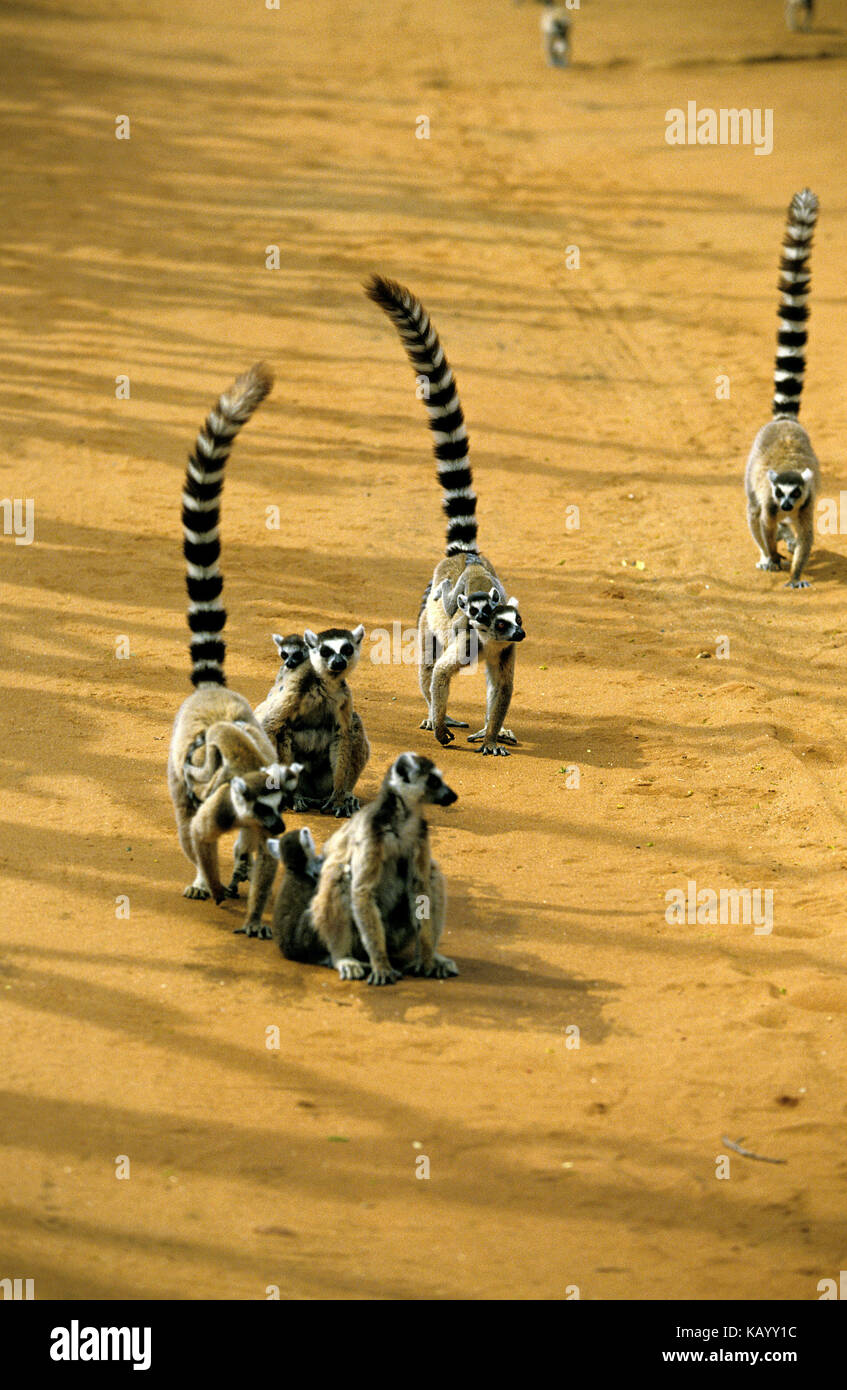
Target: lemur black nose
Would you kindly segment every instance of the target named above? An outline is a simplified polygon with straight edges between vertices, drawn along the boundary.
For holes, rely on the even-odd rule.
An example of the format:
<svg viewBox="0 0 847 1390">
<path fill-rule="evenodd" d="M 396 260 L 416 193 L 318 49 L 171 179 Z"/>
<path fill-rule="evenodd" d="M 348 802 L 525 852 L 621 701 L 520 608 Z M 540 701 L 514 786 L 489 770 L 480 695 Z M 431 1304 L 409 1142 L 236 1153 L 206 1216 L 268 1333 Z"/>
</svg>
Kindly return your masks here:
<svg viewBox="0 0 847 1390">
<path fill-rule="evenodd" d="M 288 669 L 296 668 L 300 663 L 300 657 L 291 656 L 285 660 L 285 667 Z"/>
<path fill-rule="evenodd" d="M 518 628 L 512 640 L 517 642 L 524 640 L 526 634 L 522 628 Z"/>
<path fill-rule="evenodd" d="M 793 503 L 787 499 L 782 502 L 781 506 L 783 511 L 790 511 L 793 507 Z"/>
<path fill-rule="evenodd" d="M 346 659 L 340 658 L 333 658 L 329 664 L 331 672 L 339 672 L 345 670 L 347 665 Z"/>
<path fill-rule="evenodd" d="M 458 794 L 445 785 L 439 792 L 436 798 L 436 803 L 440 805 L 450 805 L 458 800 Z"/>
</svg>

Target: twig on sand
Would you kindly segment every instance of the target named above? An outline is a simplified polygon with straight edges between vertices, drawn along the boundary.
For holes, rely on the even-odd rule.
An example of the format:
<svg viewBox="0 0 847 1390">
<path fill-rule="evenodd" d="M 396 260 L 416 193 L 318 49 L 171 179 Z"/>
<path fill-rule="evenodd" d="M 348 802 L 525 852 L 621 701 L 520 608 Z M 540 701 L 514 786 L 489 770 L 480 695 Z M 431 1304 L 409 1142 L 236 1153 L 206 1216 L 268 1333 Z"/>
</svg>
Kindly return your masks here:
<svg viewBox="0 0 847 1390">
<path fill-rule="evenodd" d="M 743 1143 L 743 1137 L 734 1142 L 725 1136 L 722 1136 L 722 1142 L 728 1147 L 742 1156 L 755 1160 L 775 1164 L 786 1164 L 788 1159 L 763 1156 L 741 1147 Z"/>
</svg>

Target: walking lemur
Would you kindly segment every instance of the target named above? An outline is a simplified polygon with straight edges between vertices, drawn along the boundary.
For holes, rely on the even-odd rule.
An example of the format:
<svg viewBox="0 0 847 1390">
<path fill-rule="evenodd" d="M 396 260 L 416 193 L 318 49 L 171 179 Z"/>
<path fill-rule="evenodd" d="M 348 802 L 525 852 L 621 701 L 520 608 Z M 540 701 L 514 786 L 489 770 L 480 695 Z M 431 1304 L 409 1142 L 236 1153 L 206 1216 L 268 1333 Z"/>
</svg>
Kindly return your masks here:
<svg viewBox="0 0 847 1390">
<path fill-rule="evenodd" d="M 228 895 L 219 878 L 218 841 L 221 834 L 237 828 L 240 844 L 245 851 L 255 850 L 246 921 L 242 929 L 249 935 L 270 934 L 260 921 L 273 879 L 275 861 L 265 848 L 265 839 L 285 830 L 281 812 L 296 783 L 296 772 L 276 764 L 274 751 L 245 698 L 225 688 L 223 632 L 226 616 L 221 599 L 223 583 L 220 567 L 220 501 L 225 465 L 235 436 L 270 390 L 272 377 L 265 365 L 258 365 L 237 379 L 208 415 L 188 464 L 181 506 L 189 601 L 188 614 L 194 693 L 185 700 L 175 719 L 168 760 L 168 780 L 181 847 L 196 869 L 195 881 L 184 890 L 185 897 L 221 901 Z M 194 759 L 208 742 L 203 768 L 195 767 Z M 218 760 L 227 767 L 228 779 L 217 778 Z"/>
<path fill-rule="evenodd" d="M 459 799 L 430 759 L 408 752 L 399 756 L 388 770 L 376 799 L 335 832 L 324 846 L 319 880 L 305 923 L 298 917 L 301 932 L 311 924 L 342 979 L 366 978 L 374 985 L 392 984 L 404 971 L 443 979 L 459 973 L 454 962 L 436 951 L 445 921 L 446 891 L 442 874 L 431 858 L 427 824 L 421 812 L 425 803 L 447 806 Z M 295 908 L 303 901 L 303 895 L 295 899 Z"/>
<path fill-rule="evenodd" d="M 525 639 L 516 599 L 508 597 L 491 563 L 477 551 L 476 495 L 473 490 L 464 417 L 453 376 L 434 327 L 419 300 L 407 288 L 375 274 L 366 286 L 366 293 L 393 320 L 417 377 L 433 433 L 438 475 L 445 493 L 443 507 L 448 519 L 445 558 L 436 566 L 432 581 L 424 593 L 419 620 L 419 681 L 429 712 L 420 728 L 431 729 L 442 746 L 455 738 L 449 726 L 468 727 L 446 715 L 450 681 L 462 666 L 471 664 L 480 650 L 486 667 L 487 701 L 485 726 L 468 739 L 480 743 L 483 755 L 508 754 L 501 744 L 518 742 L 504 723 L 514 688 L 515 644 Z M 455 617 L 448 610 L 446 600 L 453 595 L 460 614 Z"/>
<path fill-rule="evenodd" d="M 301 767 L 294 807 L 298 811 L 317 807 L 338 817 L 348 817 L 360 808 L 353 790 L 371 751 L 360 717 L 355 713 L 350 690 L 345 678 L 357 665 L 365 629 L 361 625 L 352 631 L 332 628 L 317 634 L 307 628 L 303 640 L 309 657 L 285 673 L 282 683 L 277 683 L 256 712 L 265 731 L 275 742 L 278 756 L 285 762 L 297 762 Z"/>
<path fill-rule="evenodd" d="M 820 483 L 819 465 L 807 433 L 797 420 L 804 376 L 810 282 L 809 257 L 818 211 L 818 199 L 808 188 L 794 195 L 789 208 L 781 258 L 778 313 L 779 322 L 772 420 L 758 431 L 745 470 L 748 524 L 761 555 L 756 568 L 771 571 L 781 571 L 784 563 L 778 549 L 779 539 L 785 539 L 792 558 L 788 587 L 801 590 L 809 585 L 801 576 L 813 545 L 815 499 Z"/>
</svg>

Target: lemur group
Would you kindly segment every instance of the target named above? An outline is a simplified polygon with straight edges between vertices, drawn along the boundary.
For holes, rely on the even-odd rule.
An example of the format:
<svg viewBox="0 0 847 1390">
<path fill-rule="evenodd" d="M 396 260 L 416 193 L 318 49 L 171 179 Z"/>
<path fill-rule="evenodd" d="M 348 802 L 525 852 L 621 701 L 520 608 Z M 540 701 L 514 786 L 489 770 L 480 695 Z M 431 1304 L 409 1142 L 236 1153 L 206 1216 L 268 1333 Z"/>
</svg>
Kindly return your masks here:
<svg viewBox="0 0 847 1390">
<path fill-rule="evenodd" d="M 219 510 L 225 467 L 235 437 L 272 388 L 272 373 L 260 363 L 236 379 L 206 418 L 188 462 L 182 504 L 193 691 L 178 711 L 170 744 L 168 778 L 181 847 L 197 872 L 184 896 L 218 903 L 239 896 L 239 883 L 249 880 L 247 916 L 240 933 L 275 940 L 288 960 L 336 968 L 341 978 L 386 986 L 409 974 L 445 979 L 458 974 L 456 964 L 438 951 L 446 914 L 445 879 L 431 855 L 425 805 L 449 806 L 458 798 L 429 757 L 402 752 L 388 768 L 375 800 L 361 808 L 354 792 L 371 750 L 347 680 L 360 657 L 365 626 L 272 636 L 281 663 L 269 695 L 254 711 L 247 699 L 225 686 Z M 365 292 L 393 321 L 417 378 L 417 394 L 426 406 L 447 522 L 446 550 L 422 596 L 417 647 L 420 686 L 427 710 L 421 725 L 445 748 L 464 725 L 446 713 L 451 679 L 466 665 L 484 666 L 487 688 L 485 724 L 468 738 L 483 756 L 505 756 L 517 739 L 505 723 L 513 692 L 516 647 L 526 637 L 516 601 L 477 546 L 476 509 L 464 417 L 451 367 L 423 305 L 406 287 L 374 275 Z M 817 197 L 806 188 L 791 200 L 782 248 L 773 416 L 755 438 L 744 475 L 749 527 L 761 554 L 756 568 L 779 572 L 787 562 L 777 547 L 784 539 L 790 560 L 789 589 L 807 589 L 802 573 L 811 549 L 819 467 L 807 433 L 797 420 L 805 367 L 811 246 L 818 209 Z M 287 831 L 282 814 L 317 811 L 345 820 L 318 851 L 309 828 Z M 228 831 L 237 831 L 231 882 L 222 886 L 217 841 Z M 280 860 L 284 868 L 268 926 L 263 920 Z"/>
</svg>

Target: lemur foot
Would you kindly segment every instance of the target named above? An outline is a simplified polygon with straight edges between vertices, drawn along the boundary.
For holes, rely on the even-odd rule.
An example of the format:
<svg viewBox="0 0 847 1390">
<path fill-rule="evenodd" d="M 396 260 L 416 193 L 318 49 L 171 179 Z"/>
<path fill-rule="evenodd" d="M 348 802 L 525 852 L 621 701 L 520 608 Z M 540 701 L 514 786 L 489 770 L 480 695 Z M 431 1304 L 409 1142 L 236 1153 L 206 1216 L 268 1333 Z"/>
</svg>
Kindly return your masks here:
<svg viewBox="0 0 847 1390">
<path fill-rule="evenodd" d="M 407 973 L 423 977 L 445 979 L 459 974 L 458 968 L 453 960 L 436 953 L 430 963 L 426 966 L 422 963 L 417 963 L 408 969 Z"/>
<path fill-rule="evenodd" d="M 233 879 L 225 889 L 225 895 L 227 899 L 238 899 L 239 897 L 238 884 L 243 880 L 237 879 Z"/>
<path fill-rule="evenodd" d="M 496 744 L 492 745 L 483 744 L 483 745 L 480 751 L 484 755 L 489 755 L 510 756 L 507 749 Z"/>
<path fill-rule="evenodd" d="M 804 589 L 810 587 L 809 581 L 801 580 L 790 580 L 783 586 L 792 589 Z"/>
<path fill-rule="evenodd" d="M 331 797 L 320 806 L 321 814 L 331 814 L 338 818 L 348 818 L 360 809 L 360 804 L 356 796 L 348 795 L 336 799 Z"/>
<path fill-rule="evenodd" d="M 402 972 L 389 965 L 378 967 L 372 967 L 367 976 L 367 984 L 378 986 L 393 984 L 402 977 Z"/>
<path fill-rule="evenodd" d="M 463 728 L 470 727 L 466 721 L 459 721 L 454 719 L 448 715 L 449 716 L 445 716 L 445 724 L 450 727 Z"/>
<path fill-rule="evenodd" d="M 241 927 L 234 929 L 233 934 L 244 934 L 249 937 L 266 940 L 271 939 L 272 934 L 270 926 L 254 920 L 248 920 Z"/>
<path fill-rule="evenodd" d="M 757 569 L 769 572 L 777 572 L 783 569 L 783 562 L 781 557 L 775 560 L 769 558 L 760 560 L 756 565 Z"/>
<path fill-rule="evenodd" d="M 183 892 L 184 898 L 199 900 L 206 900 L 211 897 L 211 893 L 207 888 L 199 886 L 195 883 L 187 885 Z"/>
<path fill-rule="evenodd" d="M 423 730 L 432 731 L 433 727 L 431 719 L 427 717 L 421 723 L 419 727 Z"/>
<path fill-rule="evenodd" d="M 504 742 L 517 745 L 518 741 L 512 731 L 503 726 L 497 736 L 497 742 Z M 484 740 L 485 736 L 485 729 L 483 728 L 473 735 L 468 736 L 468 742 L 479 742 Z"/>
<path fill-rule="evenodd" d="M 293 800 L 293 811 L 301 813 L 307 811 L 312 807 L 313 803 L 311 799 L 301 794 L 295 794 Z"/>
<path fill-rule="evenodd" d="M 335 962 L 335 967 L 338 971 L 340 979 L 345 980 L 353 980 L 365 978 L 366 970 L 365 965 L 353 958 L 344 958 Z"/>
<path fill-rule="evenodd" d="M 438 729 L 433 729 L 434 735 L 441 746 L 447 746 L 455 740 L 455 736 L 446 725 Z"/>
</svg>

